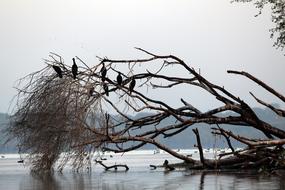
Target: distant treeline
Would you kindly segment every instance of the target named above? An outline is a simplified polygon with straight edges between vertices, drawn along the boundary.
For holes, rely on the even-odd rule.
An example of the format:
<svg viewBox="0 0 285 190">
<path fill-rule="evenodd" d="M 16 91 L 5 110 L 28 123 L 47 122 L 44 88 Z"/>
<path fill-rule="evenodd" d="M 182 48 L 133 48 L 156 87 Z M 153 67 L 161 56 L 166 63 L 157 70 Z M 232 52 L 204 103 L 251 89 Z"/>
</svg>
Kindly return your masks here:
<svg viewBox="0 0 285 190">
<path fill-rule="evenodd" d="M 215 127 L 214 125 L 202 124 L 198 124 L 193 126 L 181 133 L 175 136 L 170 138 L 166 138 L 160 137 L 159 141 L 164 144 L 172 148 L 188 149 L 193 148 L 194 144 L 196 143 L 196 139 L 192 131 L 195 126 L 199 129 L 200 137 L 201 135 L 202 144 L 204 148 L 210 148 L 217 147 L 222 148 L 227 147 L 227 144 L 223 138 L 217 137 L 211 134 L 211 127 Z M 4 142 L 8 139 L 5 135 L 2 130 L 9 124 L 9 114 L 0 113 L 0 131 L 1 129 L 0 138 L 0 153 L 14 153 L 18 152 L 16 145 L 16 141 L 12 141 L 4 145 Z M 264 109 L 260 108 L 253 108 L 256 114 L 263 120 L 279 128 L 285 128 L 285 119 L 278 116 L 271 111 L 267 108 Z M 230 130 L 236 134 L 239 134 L 243 136 L 248 137 L 260 139 L 264 138 L 264 134 L 257 131 L 252 128 L 248 127 L 243 127 L 227 125 L 220 125 L 220 127 Z M 165 126 L 175 122 L 173 116 L 165 119 L 156 127 Z M 140 113 L 133 117 L 136 118 L 141 117 L 145 115 L 149 115 L 149 113 Z M 241 144 L 233 140 L 232 142 L 233 146 L 237 147 L 241 147 Z M 145 145 L 142 149 L 154 149 L 154 147 L 150 145 Z M 232 113 L 229 112 L 225 112 L 224 115 L 226 116 Z M 144 126 L 147 127 L 154 127 L 152 126 Z"/>
<path fill-rule="evenodd" d="M 17 153 L 18 151 L 16 144 L 17 144 L 15 139 L 7 143 L 4 143 L 7 141 L 8 137 L 6 135 L 4 130 L 9 123 L 9 115 L 4 113 L 0 113 L 0 154 L 3 153 Z"/>
</svg>

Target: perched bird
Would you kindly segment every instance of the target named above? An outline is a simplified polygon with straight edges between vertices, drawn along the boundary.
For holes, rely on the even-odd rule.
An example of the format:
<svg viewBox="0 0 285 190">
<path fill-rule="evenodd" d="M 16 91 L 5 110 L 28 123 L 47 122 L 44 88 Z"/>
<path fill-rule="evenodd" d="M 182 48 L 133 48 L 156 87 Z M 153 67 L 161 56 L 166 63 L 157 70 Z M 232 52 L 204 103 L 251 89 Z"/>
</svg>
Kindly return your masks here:
<svg viewBox="0 0 285 190">
<path fill-rule="evenodd" d="M 89 96 L 92 96 L 94 91 L 94 87 L 90 87 L 89 92 Z"/>
<path fill-rule="evenodd" d="M 59 78 L 62 78 L 62 71 L 60 67 L 55 65 L 52 66 L 56 73 L 58 74 Z"/>
<path fill-rule="evenodd" d="M 17 163 L 24 163 L 24 160 L 22 159 L 20 160 L 18 160 Z"/>
<path fill-rule="evenodd" d="M 172 166 L 170 165 L 169 164 L 168 160 L 165 160 L 163 164 L 163 165 L 166 169 L 170 171 L 171 171 L 176 169 Z"/>
<path fill-rule="evenodd" d="M 120 71 L 117 77 L 117 82 L 120 87 L 122 83 L 122 77 Z"/>
<path fill-rule="evenodd" d="M 108 85 L 104 83 L 103 87 L 105 92 L 107 96 L 109 96 L 109 92 Z"/>
<path fill-rule="evenodd" d="M 163 164 L 163 166 L 167 166 L 169 163 L 167 159 L 166 159 Z"/>
<path fill-rule="evenodd" d="M 72 70 L 73 77 L 75 80 L 78 73 L 78 68 L 75 61 L 75 58 L 72 58 L 73 61 Z"/>
<path fill-rule="evenodd" d="M 129 88 L 130 94 L 131 94 L 136 84 L 136 82 L 134 78 L 132 78 L 132 80 L 129 86 Z"/>
<path fill-rule="evenodd" d="M 106 78 L 107 70 L 104 63 L 103 64 L 103 65 L 100 71 L 101 73 L 101 77 L 103 78 L 101 78 L 103 82 L 104 82 Z"/>
</svg>

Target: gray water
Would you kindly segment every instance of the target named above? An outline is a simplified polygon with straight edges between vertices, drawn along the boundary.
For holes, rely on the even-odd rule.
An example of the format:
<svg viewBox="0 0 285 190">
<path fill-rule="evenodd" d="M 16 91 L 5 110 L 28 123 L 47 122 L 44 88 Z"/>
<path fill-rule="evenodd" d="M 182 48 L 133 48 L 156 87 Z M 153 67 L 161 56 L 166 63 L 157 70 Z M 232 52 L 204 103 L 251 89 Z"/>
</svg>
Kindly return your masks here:
<svg viewBox="0 0 285 190">
<path fill-rule="evenodd" d="M 285 189 L 284 174 L 280 172 L 279 175 L 273 175 L 258 174 L 247 172 L 236 172 L 220 173 L 214 172 L 210 173 L 183 171 L 164 172 L 164 169 L 150 170 L 149 164 L 156 164 L 161 163 L 167 158 L 171 164 L 178 161 L 166 154 L 131 154 L 129 155 L 115 155 L 111 157 L 107 156 L 108 160 L 104 162 L 108 165 L 115 164 L 126 164 L 131 168 L 127 172 L 118 170 L 117 172 L 113 171 L 104 171 L 102 167 L 94 164 L 90 173 L 83 171 L 79 173 L 74 172 L 70 167 L 67 167 L 62 174 L 57 172 L 47 175 L 41 175 L 29 172 L 29 165 L 16 163 L 20 159 L 15 156 L 0 159 L 0 190 L 58 190 L 89 190 L 93 189 L 97 190 L 118 190 L 163 189 L 170 190 L 174 189 L 217 190 L 239 189 L 246 190 L 270 190 Z"/>
</svg>

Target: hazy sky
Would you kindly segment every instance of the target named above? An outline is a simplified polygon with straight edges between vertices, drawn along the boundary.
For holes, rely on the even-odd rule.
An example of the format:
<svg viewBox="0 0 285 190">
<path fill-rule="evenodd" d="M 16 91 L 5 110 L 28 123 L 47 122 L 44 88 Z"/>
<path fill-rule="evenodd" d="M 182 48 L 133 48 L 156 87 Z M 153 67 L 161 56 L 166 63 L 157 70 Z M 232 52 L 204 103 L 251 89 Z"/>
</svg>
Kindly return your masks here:
<svg viewBox="0 0 285 190">
<path fill-rule="evenodd" d="M 227 0 L 94 0 L 0 0 L 0 43 L 1 57 L 0 84 L 1 88 L 0 95 L 0 112 L 7 112 L 9 103 L 16 91 L 13 87 L 16 80 L 31 72 L 38 70 L 45 66 L 42 59 L 47 57 L 50 51 L 55 52 L 63 56 L 65 60 L 69 60 L 76 55 L 82 58 L 90 65 L 98 63 L 96 55 L 112 58 L 129 58 L 141 55 L 132 47 L 140 47 L 158 54 L 173 54 L 181 58 L 195 68 L 201 68 L 202 74 L 213 82 L 224 86 L 252 104 L 257 105 L 247 91 L 252 91 L 258 96 L 269 102 L 276 102 L 276 99 L 266 93 L 255 84 L 239 76 L 230 75 L 226 73 L 226 69 L 246 70 L 266 82 L 280 92 L 285 94 L 284 79 L 285 58 L 282 52 L 272 47 L 273 42 L 269 37 L 269 30 L 272 25 L 268 8 L 260 17 L 253 17 L 258 12 L 252 4 L 231 3 Z M 187 92 L 188 101 L 206 110 L 205 104 L 211 104 L 210 98 L 205 100 L 191 92 Z M 185 90 L 181 89 L 181 93 L 187 94 Z M 173 95 L 169 94 L 166 98 L 170 99 Z"/>
</svg>

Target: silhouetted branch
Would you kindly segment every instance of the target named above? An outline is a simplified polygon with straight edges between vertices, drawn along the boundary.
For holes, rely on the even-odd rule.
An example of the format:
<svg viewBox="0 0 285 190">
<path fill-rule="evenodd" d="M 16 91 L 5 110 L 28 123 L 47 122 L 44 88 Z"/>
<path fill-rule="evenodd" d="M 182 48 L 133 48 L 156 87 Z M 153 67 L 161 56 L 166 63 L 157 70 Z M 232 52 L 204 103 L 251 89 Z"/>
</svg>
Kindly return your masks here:
<svg viewBox="0 0 285 190">
<path fill-rule="evenodd" d="M 198 151 L 199 149 L 200 160 L 204 167 L 205 164 L 203 152 L 203 149 L 201 143 L 199 132 L 197 128 L 193 129 L 192 130 L 196 136 Z"/>
<path fill-rule="evenodd" d="M 220 131 L 220 133 L 214 132 L 212 133 L 217 134 L 224 136 L 226 140 L 228 145 L 232 152 L 236 152 L 235 151 L 232 145 L 230 140 L 230 136 L 224 131 L 226 130 L 221 129 L 218 124 L 218 128 Z"/>
<path fill-rule="evenodd" d="M 265 102 L 260 99 L 259 99 L 255 96 L 254 95 L 254 94 L 250 92 L 250 94 L 254 97 L 257 102 L 267 107 L 277 114 L 278 115 L 282 117 L 285 117 L 285 111 L 280 109 L 278 109 L 269 104 Z"/>
<path fill-rule="evenodd" d="M 269 92 L 276 96 L 277 97 L 284 102 L 285 102 L 285 97 L 281 94 L 279 93 L 275 90 L 260 80 L 248 73 L 243 71 L 237 71 L 229 70 L 226 72 L 233 74 L 243 75 L 244 76 L 248 78 L 261 86 Z"/>
</svg>

